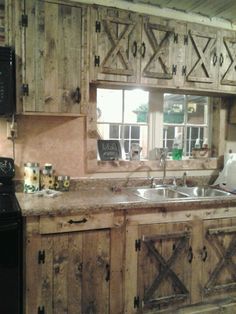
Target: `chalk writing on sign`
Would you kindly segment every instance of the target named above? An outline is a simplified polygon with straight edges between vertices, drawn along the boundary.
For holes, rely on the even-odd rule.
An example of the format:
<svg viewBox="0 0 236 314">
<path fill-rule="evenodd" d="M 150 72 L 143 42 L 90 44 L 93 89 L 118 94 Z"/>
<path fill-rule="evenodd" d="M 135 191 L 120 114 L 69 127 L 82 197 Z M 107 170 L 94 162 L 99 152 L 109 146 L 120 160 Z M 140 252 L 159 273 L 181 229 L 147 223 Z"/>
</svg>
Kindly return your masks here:
<svg viewBox="0 0 236 314">
<path fill-rule="evenodd" d="M 117 140 L 98 140 L 98 149 L 101 161 L 102 160 L 116 160 L 120 158 L 121 158 L 121 153 L 120 142 Z"/>
</svg>

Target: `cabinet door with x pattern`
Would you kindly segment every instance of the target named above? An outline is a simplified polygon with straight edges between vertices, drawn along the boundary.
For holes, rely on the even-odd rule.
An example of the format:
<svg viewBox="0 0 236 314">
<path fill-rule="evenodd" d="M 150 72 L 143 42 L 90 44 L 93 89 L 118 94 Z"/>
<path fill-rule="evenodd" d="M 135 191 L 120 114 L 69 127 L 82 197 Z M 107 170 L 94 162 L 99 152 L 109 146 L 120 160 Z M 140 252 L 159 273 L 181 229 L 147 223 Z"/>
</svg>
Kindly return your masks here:
<svg viewBox="0 0 236 314">
<path fill-rule="evenodd" d="M 218 79 L 218 67 L 217 63 L 218 59 L 217 53 L 218 49 L 217 34 L 217 29 L 212 28 L 200 25 L 188 24 L 188 31 L 185 42 L 187 46 L 186 51 L 186 64 L 183 68 L 182 71 L 185 76 L 185 86 L 188 87 L 202 89 L 214 89 L 217 87 Z"/>
<path fill-rule="evenodd" d="M 137 78 L 138 52 L 138 45 L 140 34 L 140 27 L 139 16 L 135 13 L 123 10 L 119 10 L 111 8 L 100 7 L 91 9 L 91 42 L 90 71 L 90 76 L 91 80 L 97 80 L 125 82 L 136 82 Z"/>
<path fill-rule="evenodd" d="M 138 296 L 143 305 L 139 307 L 139 313 L 148 313 L 152 309 L 156 309 L 161 310 L 166 308 L 171 309 L 184 304 L 189 304 L 190 300 L 191 265 L 193 257 L 193 253 L 191 239 L 191 226 L 187 223 L 170 223 L 168 224 L 157 224 L 140 226 L 139 233 L 141 244 L 138 260 Z"/>
<path fill-rule="evenodd" d="M 218 32 L 219 36 L 220 44 L 220 48 L 218 56 L 219 76 L 219 89 L 224 91 L 231 92 L 236 92 L 236 33 L 232 31 L 225 30 L 221 30 Z"/>
<path fill-rule="evenodd" d="M 139 46 L 139 50 L 141 69 L 141 77 L 140 79 L 141 83 L 149 85 L 155 85 L 174 86 L 179 84 L 177 81 L 179 66 L 178 68 L 179 51 L 182 55 L 184 51 L 180 46 L 181 37 L 179 36 L 178 31 L 177 22 L 173 20 L 161 18 L 153 16 L 143 16 L 142 39 Z"/>
<path fill-rule="evenodd" d="M 230 219 L 221 219 L 205 221 L 203 225 L 203 241 L 205 250 L 202 268 L 203 275 L 202 278 L 202 291 L 203 299 L 207 300 L 217 298 L 233 295 L 236 296 L 236 218 Z"/>
</svg>

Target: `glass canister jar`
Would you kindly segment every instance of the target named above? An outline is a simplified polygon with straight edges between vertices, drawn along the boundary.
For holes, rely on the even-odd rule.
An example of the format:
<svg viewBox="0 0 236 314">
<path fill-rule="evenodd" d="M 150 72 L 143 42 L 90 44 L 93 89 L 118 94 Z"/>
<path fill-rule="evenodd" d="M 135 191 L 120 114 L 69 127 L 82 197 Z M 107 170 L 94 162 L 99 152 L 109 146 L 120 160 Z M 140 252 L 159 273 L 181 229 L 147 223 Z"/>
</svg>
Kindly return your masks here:
<svg viewBox="0 0 236 314">
<path fill-rule="evenodd" d="M 41 172 L 40 181 L 41 189 L 54 189 L 55 181 L 54 171 L 52 165 L 50 164 L 45 164 L 44 167 Z"/>
<path fill-rule="evenodd" d="M 37 191 L 39 191 L 40 185 L 40 172 L 39 163 L 35 162 L 28 162 L 24 164 L 24 192 L 27 193 L 33 193 Z"/>
<path fill-rule="evenodd" d="M 70 176 L 64 176 L 60 175 L 56 177 L 55 184 L 55 189 L 61 191 L 69 191 L 70 183 Z"/>
</svg>

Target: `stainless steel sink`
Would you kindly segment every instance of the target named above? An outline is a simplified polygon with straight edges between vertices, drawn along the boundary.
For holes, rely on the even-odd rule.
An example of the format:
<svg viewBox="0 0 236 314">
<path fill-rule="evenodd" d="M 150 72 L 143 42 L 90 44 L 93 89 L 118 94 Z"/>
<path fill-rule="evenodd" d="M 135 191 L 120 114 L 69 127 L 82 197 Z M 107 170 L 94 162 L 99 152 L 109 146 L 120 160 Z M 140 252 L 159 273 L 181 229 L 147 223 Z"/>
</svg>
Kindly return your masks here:
<svg viewBox="0 0 236 314">
<path fill-rule="evenodd" d="M 149 201 L 159 201 L 165 199 L 174 199 L 189 198 L 195 198 L 220 197 L 231 196 L 232 194 L 228 192 L 214 188 L 205 186 L 203 187 L 198 186 L 194 187 L 166 186 L 158 186 L 154 188 L 148 187 L 137 188 L 134 193 L 138 196 Z"/>
<path fill-rule="evenodd" d="M 158 187 L 154 188 L 138 188 L 135 193 L 138 196 L 144 199 L 146 199 L 150 201 L 157 201 L 162 199 L 171 198 L 171 199 L 176 198 L 176 199 L 188 197 L 188 196 L 186 193 L 178 191 L 169 187 Z"/>
<path fill-rule="evenodd" d="M 195 187 L 177 187 L 177 191 L 188 194 L 191 197 L 216 197 L 231 196 L 232 194 L 228 192 L 211 187 L 206 187 L 208 186 L 203 187 L 197 186 Z"/>
</svg>

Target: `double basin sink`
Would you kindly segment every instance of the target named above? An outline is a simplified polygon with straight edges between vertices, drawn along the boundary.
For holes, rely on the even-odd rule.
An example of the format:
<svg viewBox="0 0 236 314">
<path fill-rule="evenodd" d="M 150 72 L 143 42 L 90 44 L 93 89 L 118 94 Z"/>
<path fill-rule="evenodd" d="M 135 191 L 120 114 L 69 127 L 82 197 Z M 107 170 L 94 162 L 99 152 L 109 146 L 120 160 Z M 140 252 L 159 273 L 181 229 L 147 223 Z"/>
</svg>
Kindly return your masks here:
<svg viewBox="0 0 236 314">
<path fill-rule="evenodd" d="M 214 198 L 217 197 L 221 197 L 232 196 L 232 194 L 228 192 L 211 187 L 202 187 L 198 186 L 194 187 L 176 186 L 170 186 L 160 185 L 162 186 L 157 186 L 152 188 L 150 187 L 146 187 L 138 188 L 135 192 L 136 195 L 144 199 L 151 201 L 156 201 L 164 199 L 170 199 L 193 198 L 206 198 L 210 197 Z"/>
</svg>

